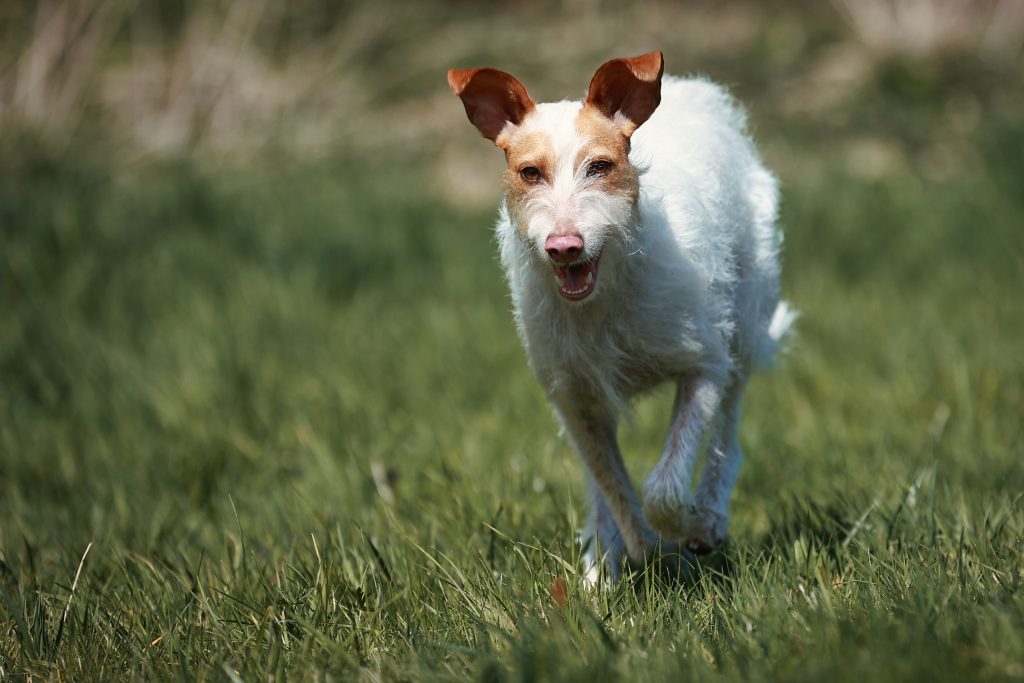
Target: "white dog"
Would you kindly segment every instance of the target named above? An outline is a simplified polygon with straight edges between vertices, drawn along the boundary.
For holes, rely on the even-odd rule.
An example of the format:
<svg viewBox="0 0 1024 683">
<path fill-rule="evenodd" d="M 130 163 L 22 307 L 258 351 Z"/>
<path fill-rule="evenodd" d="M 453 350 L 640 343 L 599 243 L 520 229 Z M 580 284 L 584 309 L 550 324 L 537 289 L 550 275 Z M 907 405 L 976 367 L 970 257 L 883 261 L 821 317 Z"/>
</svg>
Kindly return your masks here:
<svg viewBox="0 0 1024 683">
<path fill-rule="evenodd" d="M 750 374 L 769 359 L 796 317 L 778 296 L 780 233 L 776 226 L 778 184 L 762 164 L 745 130 L 745 116 L 723 89 L 705 80 L 665 77 L 661 52 L 604 63 L 593 77 L 585 100 L 535 104 L 517 78 L 489 67 L 448 71 L 449 86 L 462 100 L 471 123 L 505 152 L 504 195 L 497 232 L 521 338 L 533 369 L 590 473 L 592 503 L 588 555 L 592 578 L 602 562 L 609 577 L 617 577 L 626 559 L 642 565 L 668 550 L 710 551 L 726 538 L 728 504 L 742 458 L 737 436 L 741 397 Z M 663 455 L 643 486 L 642 505 L 629 479 L 616 440 L 617 424 L 631 398 L 668 380 L 677 386 L 671 425 Z M 690 490 L 695 460 L 703 449 L 708 453 L 704 473 L 695 493 Z"/>
</svg>

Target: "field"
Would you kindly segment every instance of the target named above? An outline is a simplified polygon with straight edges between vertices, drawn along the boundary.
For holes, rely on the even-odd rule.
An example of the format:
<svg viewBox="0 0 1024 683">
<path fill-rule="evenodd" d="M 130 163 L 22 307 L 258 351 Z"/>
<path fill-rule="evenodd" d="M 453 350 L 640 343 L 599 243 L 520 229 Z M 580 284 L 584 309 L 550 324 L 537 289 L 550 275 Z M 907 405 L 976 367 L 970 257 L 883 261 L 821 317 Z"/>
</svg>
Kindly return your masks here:
<svg viewBox="0 0 1024 683">
<path fill-rule="evenodd" d="M 0 78 L 0 601 L 0 680 L 465 680 L 495 681 L 828 680 L 1024 680 L 1024 191 L 1021 52 L 978 47 L 960 35 L 922 52 L 855 39 L 864 21 L 845 5 L 780 4 L 768 21 L 754 2 L 731 11 L 698 3 L 685 18 L 664 5 L 643 21 L 592 2 L 582 24 L 566 9 L 437 6 L 430 40 L 355 3 L 323 20 L 367 39 L 324 75 L 332 85 L 379 83 L 379 90 L 346 102 L 336 127 L 287 144 L 288 133 L 328 105 L 307 99 L 298 113 L 273 100 L 263 120 L 237 103 L 238 140 L 218 116 L 148 148 L 98 81 L 127 63 L 142 74 L 149 61 L 124 61 L 124 30 L 110 30 L 86 88 L 58 101 L 41 118 Z M 584 513 L 582 470 L 531 375 L 516 337 L 491 232 L 501 156 L 474 132 L 444 86 L 444 68 L 486 61 L 521 73 L 546 98 L 578 92 L 603 58 L 646 50 L 652 40 L 669 55 L 669 70 L 699 70 L 730 84 L 750 109 L 752 128 L 783 185 L 784 294 L 803 313 L 791 351 L 751 385 L 741 431 L 746 457 L 734 500 L 731 542 L 676 584 L 639 572 L 613 587 L 583 587 L 576 538 Z M 639 401 L 620 437 L 634 478 L 642 478 L 658 457 L 672 397 L 662 391 Z M 46 23 L 25 9 L 0 11 L 8 67 L 38 49 Z M 625 23 L 650 38 L 583 48 L 585 34 Z M 524 54 L 522 36 L 541 27 L 568 38 L 542 55 Z M 202 6 L 186 4 L 164 43 L 185 42 Z M 261 17 L 246 44 L 264 48 L 285 17 Z M 676 51 L 662 22 L 685 20 L 692 42 Z M 524 31 L 489 43 L 482 29 L 505 19 Z M 702 21 L 733 41 L 719 50 L 698 41 Z M 284 65 L 320 64 L 294 37 Z M 840 50 L 859 75 L 823 78 Z M 404 27 L 428 9 L 398 3 L 388 8 Z M 417 69 L 401 78 L 392 68 L 417 56 Z M 174 113 L 144 106 L 143 124 Z M 376 41 L 394 51 L 370 64 Z"/>
</svg>

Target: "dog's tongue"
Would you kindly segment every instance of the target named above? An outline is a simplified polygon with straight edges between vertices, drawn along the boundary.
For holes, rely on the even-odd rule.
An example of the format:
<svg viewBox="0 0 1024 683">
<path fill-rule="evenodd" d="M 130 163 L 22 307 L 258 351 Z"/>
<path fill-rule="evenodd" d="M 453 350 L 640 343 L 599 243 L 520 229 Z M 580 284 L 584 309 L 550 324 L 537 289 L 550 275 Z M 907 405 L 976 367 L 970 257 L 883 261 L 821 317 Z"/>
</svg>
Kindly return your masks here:
<svg viewBox="0 0 1024 683">
<path fill-rule="evenodd" d="M 597 259 L 583 263 L 564 267 L 558 266 L 554 267 L 554 271 L 561 295 L 566 298 L 573 301 L 579 301 L 586 298 L 594 291 L 597 273 Z"/>
<path fill-rule="evenodd" d="M 587 274 L 591 271 L 590 263 L 586 263 L 562 268 L 556 268 L 556 273 L 563 284 L 563 287 L 570 290 L 578 290 L 584 287 L 587 283 L 585 282 Z"/>
</svg>

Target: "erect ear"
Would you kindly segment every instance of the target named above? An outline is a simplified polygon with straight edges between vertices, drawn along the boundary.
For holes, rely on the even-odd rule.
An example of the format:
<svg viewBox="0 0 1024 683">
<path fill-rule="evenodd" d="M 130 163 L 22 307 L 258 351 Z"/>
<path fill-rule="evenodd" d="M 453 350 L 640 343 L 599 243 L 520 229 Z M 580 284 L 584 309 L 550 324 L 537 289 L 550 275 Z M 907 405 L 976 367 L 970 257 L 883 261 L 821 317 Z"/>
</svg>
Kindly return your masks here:
<svg viewBox="0 0 1024 683">
<path fill-rule="evenodd" d="M 509 123 L 518 125 L 528 113 L 534 110 L 535 104 L 519 81 L 510 74 L 491 68 L 475 68 L 471 69 L 452 69 L 448 71 L 448 83 L 454 94 L 462 99 L 468 118 L 486 138 L 496 142 L 503 128 Z"/>
<path fill-rule="evenodd" d="M 637 57 L 615 59 L 607 62 L 598 69 L 589 86 L 586 104 L 593 106 L 618 123 L 624 135 L 628 137 L 651 116 L 661 101 L 661 80 L 664 68 L 662 52 L 655 51 Z"/>
</svg>

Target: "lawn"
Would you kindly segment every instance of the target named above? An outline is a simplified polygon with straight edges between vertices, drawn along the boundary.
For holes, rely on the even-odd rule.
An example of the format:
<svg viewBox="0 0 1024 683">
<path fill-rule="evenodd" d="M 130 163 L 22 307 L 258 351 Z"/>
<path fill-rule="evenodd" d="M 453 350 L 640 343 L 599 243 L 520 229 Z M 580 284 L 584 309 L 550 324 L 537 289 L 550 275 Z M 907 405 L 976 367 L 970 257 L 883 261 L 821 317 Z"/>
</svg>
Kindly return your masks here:
<svg viewBox="0 0 1024 683">
<path fill-rule="evenodd" d="M 731 542 L 676 583 L 640 572 L 613 586 L 583 587 L 576 536 L 585 514 L 581 465 L 558 429 L 516 338 L 491 229 L 495 214 L 487 202 L 457 202 L 424 180 L 425 158 L 384 159 L 341 149 L 317 157 L 210 163 L 198 154 L 112 162 L 107 141 L 80 139 L 55 147 L 25 134 L 0 140 L 0 679 L 634 681 L 689 680 L 1018 680 L 1024 678 L 1024 222 L 1024 129 L 1017 115 L 987 104 L 944 166 L 922 152 L 942 116 L 930 108 L 963 85 L 895 62 L 847 113 L 859 128 L 842 139 L 853 150 L 900 93 L 885 126 L 908 147 L 907 163 L 869 173 L 834 145 L 837 128 L 751 107 L 755 128 L 783 180 L 784 293 L 802 312 L 798 337 L 776 367 L 753 381 L 741 431 L 746 457 L 734 500 Z M 621 439 L 633 476 L 642 477 L 659 456 L 672 396 L 660 391 L 639 401 Z M 497 154 L 475 138 L 455 102 L 450 123 L 481 157 Z"/>
</svg>

